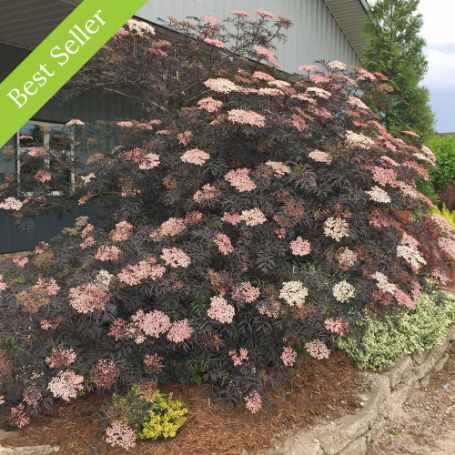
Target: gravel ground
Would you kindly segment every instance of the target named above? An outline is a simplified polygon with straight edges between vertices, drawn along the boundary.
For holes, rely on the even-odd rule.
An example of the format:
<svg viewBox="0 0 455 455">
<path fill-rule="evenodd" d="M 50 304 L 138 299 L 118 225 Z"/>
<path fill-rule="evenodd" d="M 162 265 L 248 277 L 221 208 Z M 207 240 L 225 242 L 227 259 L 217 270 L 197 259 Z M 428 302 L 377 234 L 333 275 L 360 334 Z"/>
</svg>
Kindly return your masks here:
<svg viewBox="0 0 455 455">
<path fill-rule="evenodd" d="M 369 448 L 368 455 L 403 455 L 407 454 L 418 455 L 455 455 L 455 349 L 451 350 L 450 356 L 443 370 L 433 374 L 427 387 L 416 390 L 405 404 L 401 418 L 388 425 L 385 432 L 374 445 Z"/>
</svg>

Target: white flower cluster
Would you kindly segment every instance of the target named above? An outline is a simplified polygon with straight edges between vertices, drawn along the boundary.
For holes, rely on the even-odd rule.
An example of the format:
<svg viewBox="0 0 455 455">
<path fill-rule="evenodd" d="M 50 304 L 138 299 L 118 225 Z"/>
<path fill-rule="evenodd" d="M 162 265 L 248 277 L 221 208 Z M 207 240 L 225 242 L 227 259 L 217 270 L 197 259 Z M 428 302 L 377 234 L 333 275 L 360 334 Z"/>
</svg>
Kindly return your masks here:
<svg viewBox="0 0 455 455">
<path fill-rule="evenodd" d="M 344 237 L 349 237 L 349 225 L 344 219 L 337 217 L 329 217 L 324 224 L 324 234 L 329 237 L 332 238 L 338 242 Z"/>
<path fill-rule="evenodd" d="M 282 88 L 289 87 L 291 84 L 289 82 L 281 80 L 274 80 L 268 82 L 268 85 L 271 86 L 278 88 Z"/>
<path fill-rule="evenodd" d="M 107 289 L 109 286 L 114 276 L 107 271 L 103 269 L 101 269 L 98 273 L 95 279 L 95 282 L 101 285 Z"/>
<path fill-rule="evenodd" d="M 422 257 L 416 247 L 409 245 L 404 245 L 402 244 L 397 247 L 397 257 L 400 257 L 410 264 L 411 268 L 415 271 L 418 271 L 422 265 L 426 265 L 427 264 L 426 260 Z"/>
<path fill-rule="evenodd" d="M 327 67 L 332 70 L 336 70 L 343 71 L 347 69 L 347 65 L 346 64 L 342 62 L 337 60 L 334 60 L 327 63 Z"/>
<path fill-rule="evenodd" d="M 391 199 L 389 195 L 386 191 L 381 188 L 377 186 L 373 186 L 370 191 L 366 191 L 370 198 L 372 200 L 379 203 L 390 203 Z"/>
<path fill-rule="evenodd" d="M 424 161 L 432 165 L 436 165 L 436 158 L 433 152 L 427 146 L 423 145 L 421 149 L 421 153 L 418 152 L 414 154 L 414 157 L 422 161 Z"/>
<path fill-rule="evenodd" d="M 48 385 L 48 389 L 55 398 L 61 398 L 65 401 L 69 401 L 71 399 L 77 398 L 78 393 L 83 390 L 83 383 L 84 379 L 82 375 L 77 375 L 74 371 L 70 370 L 66 371 L 61 371 L 50 381 Z"/>
<path fill-rule="evenodd" d="M 338 302 L 344 303 L 348 301 L 354 297 L 356 292 L 354 286 L 349 283 L 345 280 L 333 285 L 332 291 L 335 298 Z"/>
<path fill-rule="evenodd" d="M 134 20 L 136 19 L 132 19 L 128 21 L 128 26 L 131 31 L 136 31 L 138 35 L 142 36 L 146 33 L 148 33 L 152 35 L 155 35 L 155 31 L 154 27 L 147 23 L 142 21 Z"/>
<path fill-rule="evenodd" d="M 306 298 L 308 295 L 308 289 L 304 286 L 302 282 L 298 281 L 290 281 L 288 282 L 284 282 L 280 293 L 279 297 L 286 301 L 287 304 L 291 306 L 302 306 L 305 302 Z"/>
<path fill-rule="evenodd" d="M 362 134 L 359 134 L 349 130 L 347 131 L 346 132 L 346 145 L 351 148 L 356 148 L 367 149 L 374 145 L 374 141 L 370 138 Z"/>
<path fill-rule="evenodd" d="M 349 96 L 347 101 L 350 106 L 365 110 L 369 110 L 368 106 L 360 99 L 354 96 Z"/>
<path fill-rule="evenodd" d="M 320 98 L 325 99 L 329 99 L 332 95 L 331 93 L 321 88 L 317 87 L 310 87 L 306 90 L 305 94 L 314 95 Z"/>
<path fill-rule="evenodd" d="M 385 293 L 391 293 L 389 294 L 395 295 L 397 291 L 397 287 L 395 284 L 391 283 L 388 281 L 388 277 L 382 273 L 378 271 L 372 275 L 372 279 L 376 280 L 378 289 Z"/>
<path fill-rule="evenodd" d="M 209 79 L 203 83 L 204 85 L 211 90 L 221 93 L 239 92 L 239 87 L 235 83 L 227 79 L 223 78 L 219 78 L 215 79 Z"/>
</svg>

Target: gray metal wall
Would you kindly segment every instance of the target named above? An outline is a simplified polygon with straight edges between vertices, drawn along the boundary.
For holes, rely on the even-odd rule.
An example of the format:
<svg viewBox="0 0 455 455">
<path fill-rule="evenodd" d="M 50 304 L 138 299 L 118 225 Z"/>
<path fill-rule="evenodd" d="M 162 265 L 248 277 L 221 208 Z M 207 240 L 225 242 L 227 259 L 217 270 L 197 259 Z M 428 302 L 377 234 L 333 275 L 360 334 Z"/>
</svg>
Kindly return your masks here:
<svg viewBox="0 0 455 455">
<path fill-rule="evenodd" d="M 158 18 L 164 19 L 168 16 L 173 16 L 180 19 L 190 16 L 210 15 L 220 19 L 227 17 L 232 10 L 242 10 L 253 14 L 259 8 L 264 9 L 276 14 L 288 17 L 293 21 L 293 25 L 288 32 L 288 42 L 278 46 L 277 53 L 278 59 L 284 70 L 293 73 L 299 65 L 313 63 L 317 60 L 324 59 L 331 60 L 336 59 L 349 64 L 358 64 L 358 58 L 346 37 L 330 12 L 323 0 L 182 0 L 165 0 L 149 2 L 137 15 L 149 21 L 159 23 Z"/>
<path fill-rule="evenodd" d="M 58 123 L 64 123 L 73 118 L 80 118 L 87 122 L 93 122 L 97 120 L 112 120 L 130 118 L 141 119 L 142 115 L 139 109 L 133 105 L 125 98 L 114 94 L 107 96 L 95 92 L 85 94 L 69 102 L 59 103 L 57 99 L 53 99 L 32 118 L 36 120 Z M 61 231 L 64 227 L 73 225 L 75 217 L 88 212 L 85 208 L 76 211 L 63 213 L 54 212 L 39 216 L 35 220 L 33 228 L 27 231 L 21 230 L 12 216 L 4 211 L 0 211 L 0 254 L 32 249 L 39 241 L 47 241 Z M 23 49 L 5 45 L 0 43 L 0 81 L 7 77 L 10 72 L 28 55 L 29 51 Z M 0 174 L 16 172 L 15 152 L 5 147 L 0 149 Z M 15 139 L 13 138 L 6 144 L 15 147 Z"/>
</svg>

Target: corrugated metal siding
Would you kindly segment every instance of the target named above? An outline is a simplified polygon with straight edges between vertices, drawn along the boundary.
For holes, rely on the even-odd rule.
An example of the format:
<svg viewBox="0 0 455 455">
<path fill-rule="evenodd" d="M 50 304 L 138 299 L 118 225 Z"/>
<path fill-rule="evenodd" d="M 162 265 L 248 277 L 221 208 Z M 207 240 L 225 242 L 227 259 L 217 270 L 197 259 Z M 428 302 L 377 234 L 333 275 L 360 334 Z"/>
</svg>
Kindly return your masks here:
<svg viewBox="0 0 455 455">
<path fill-rule="evenodd" d="M 171 16 L 179 18 L 190 16 L 210 15 L 222 19 L 228 16 L 232 10 L 241 10 L 253 13 L 258 7 L 290 18 L 294 24 L 288 32 L 288 44 L 280 44 L 277 49 L 278 59 L 284 70 L 293 73 L 299 65 L 312 63 L 317 60 L 324 59 L 330 60 L 337 59 L 349 64 L 358 64 L 358 57 L 348 40 L 323 0 L 214 0 L 167 0 L 159 2 L 149 2 L 137 15 L 149 21 L 159 23 L 156 19 Z"/>
</svg>

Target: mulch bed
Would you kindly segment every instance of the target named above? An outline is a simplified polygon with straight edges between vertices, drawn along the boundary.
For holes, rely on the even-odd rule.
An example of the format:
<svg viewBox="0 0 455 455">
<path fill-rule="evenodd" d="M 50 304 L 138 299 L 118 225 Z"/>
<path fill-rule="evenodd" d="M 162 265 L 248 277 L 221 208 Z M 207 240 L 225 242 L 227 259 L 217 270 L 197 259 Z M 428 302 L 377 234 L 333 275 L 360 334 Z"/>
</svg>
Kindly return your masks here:
<svg viewBox="0 0 455 455">
<path fill-rule="evenodd" d="M 160 388 L 166 392 L 172 391 L 177 399 L 183 401 L 190 412 L 186 424 L 174 439 L 141 443 L 129 453 L 136 455 L 187 455 L 191 454 L 206 455 L 239 455 L 244 450 L 255 453 L 272 446 L 274 442 L 293 430 L 310 427 L 323 419 L 333 419 L 352 412 L 361 403 L 358 394 L 362 389 L 356 367 L 345 355 L 336 351 L 329 360 L 305 360 L 288 384 L 281 387 L 269 396 L 273 403 L 272 409 L 252 415 L 242 407 L 231 409 L 219 409 L 203 393 L 201 387 L 176 385 Z M 14 436 L 1 443 L 6 446 L 24 446 L 46 444 L 57 444 L 61 446 L 60 455 L 125 455 L 125 450 L 111 448 L 103 441 L 102 424 L 97 412 L 107 398 L 93 394 L 69 403 L 56 405 L 52 410 L 52 415 L 43 417 Z"/>
</svg>

